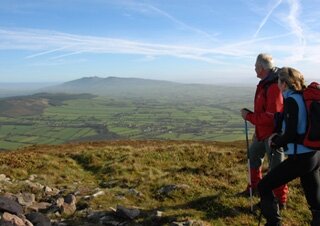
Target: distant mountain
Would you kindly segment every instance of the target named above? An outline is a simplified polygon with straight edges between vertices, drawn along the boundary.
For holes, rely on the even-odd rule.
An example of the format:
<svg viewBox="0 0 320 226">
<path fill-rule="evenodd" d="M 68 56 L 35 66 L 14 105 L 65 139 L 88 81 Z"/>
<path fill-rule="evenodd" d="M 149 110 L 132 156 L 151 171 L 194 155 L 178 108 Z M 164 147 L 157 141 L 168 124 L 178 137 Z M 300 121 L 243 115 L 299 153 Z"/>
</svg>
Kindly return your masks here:
<svg viewBox="0 0 320 226">
<path fill-rule="evenodd" d="M 139 87 L 139 86 L 152 85 L 158 85 L 156 86 L 163 85 L 167 86 L 170 85 L 176 85 L 181 83 L 176 83 L 167 81 L 157 80 L 146 79 L 138 78 L 130 78 L 110 77 L 105 78 L 95 77 L 85 77 L 83 78 L 67 82 L 61 85 L 66 86 L 80 86 L 78 87 L 85 86 L 83 87 L 99 85 L 102 86 L 112 86 L 116 85 L 119 86 L 123 85 L 127 86 L 127 85 Z"/>
<path fill-rule="evenodd" d="M 180 86 L 182 84 L 170 82 L 155 80 L 135 78 L 127 78 L 109 77 L 105 78 L 95 77 L 86 77 L 79 79 L 63 83 L 63 84 L 46 88 L 46 92 L 54 92 L 77 93 L 90 93 L 100 95 L 114 96 L 143 95 L 150 92 L 166 92 L 171 91 Z"/>
<path fill-rule="evenodd" d="M 197 84 L 185 84 L 166 81 L 146 79 L 136 78 L 129 78 L 109 77 L 105 78 L 95 77 L 85 77 L 83 78 L 71 81 L 58 85 L 49 87 L 45 89 L 45 92 L 83 93 L 89 93 L 97 95 L 115 97 L 122 97 L 129 98 L 127 97 L 150 98 L 171 98 L 169 99 L 178 98 L 178 99 L 185 98 L 208 98 L 214 95 L 217 99 L 217 94 L 228 94 L 228 89 L 224 86 Z M 241 87 L 232 87 L 233 95 L 235 90 L 239 90 L 240 93 L 247 88 Z M 248 90 L 252 90 L 252 87 L 247 89 Z"/>
</svg>

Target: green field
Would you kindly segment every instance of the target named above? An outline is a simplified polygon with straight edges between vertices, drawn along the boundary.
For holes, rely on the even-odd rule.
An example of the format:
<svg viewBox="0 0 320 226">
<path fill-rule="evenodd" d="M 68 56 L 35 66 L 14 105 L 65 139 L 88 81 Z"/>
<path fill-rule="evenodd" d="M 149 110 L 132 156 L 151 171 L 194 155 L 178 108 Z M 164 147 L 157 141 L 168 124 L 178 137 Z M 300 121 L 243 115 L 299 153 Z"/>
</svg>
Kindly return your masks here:
<svg viewBox="0 0 320 226">
<path fill-rule="evenodd" d="M 200 98 L 183 97 L 178 99 L 171 99 L 167 97 L 151 98 L 121 98 L 96 96 L 92 98 L 83 97 L 70 99 L 66 98 L 61 103 L 47 106 L 40 112 L 32 114 L 12 117 L 3 115 L 0 119 L 0 149 L 12 149 L 37 144 L 58 144 L 88 140 L 105 140 L 122 139 L 143 140 L 148 139 L 223 141 L 244 140 L 244 124 L 238 111 L 242 106 L 250 107 L 252 97 L 247 93 L 240 94 L 235 96 L 231 94 Z"/>
</svg>

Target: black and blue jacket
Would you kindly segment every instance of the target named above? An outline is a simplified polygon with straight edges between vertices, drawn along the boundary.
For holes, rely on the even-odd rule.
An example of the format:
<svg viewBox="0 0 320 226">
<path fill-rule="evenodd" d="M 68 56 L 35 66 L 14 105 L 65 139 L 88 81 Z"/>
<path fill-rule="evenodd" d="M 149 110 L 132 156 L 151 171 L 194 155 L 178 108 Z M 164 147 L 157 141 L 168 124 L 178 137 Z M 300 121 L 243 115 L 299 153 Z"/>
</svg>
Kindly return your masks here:
<svg viewBox="0 0 320 226">
<path fill-rule="evenodd" d="M 284 102 L 284 107 L 282 127 L 282 131 L 281 135 L 276 135 L 278 136 L 273 137 L 272 142 L 278 147 L 284 147 L 285 151 L 287 155 L 301 154 L 310 152 L 315 151 L 302 145 L 302 139 L 306 131 L 307 127 L 307 112 L 305 104 L 301 93 L 289 89 L 283 92 Z"/>
</svg>

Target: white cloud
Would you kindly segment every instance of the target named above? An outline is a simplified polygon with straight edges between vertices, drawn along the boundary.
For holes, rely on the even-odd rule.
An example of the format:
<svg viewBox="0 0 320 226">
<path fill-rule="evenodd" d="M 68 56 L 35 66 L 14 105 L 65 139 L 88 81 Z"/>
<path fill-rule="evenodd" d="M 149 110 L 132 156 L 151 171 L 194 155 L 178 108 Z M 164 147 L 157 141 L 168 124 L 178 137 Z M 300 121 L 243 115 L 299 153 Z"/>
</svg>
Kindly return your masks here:
<svg viewBox="0 0 320 226">
<path fill-rule="evenodd" d="M 136 54 L 150 56 L 159 56 L 163 55 L 170 56 L 174 56 L 182 58 L 194 59 L 211 63 L 222 63 L 212 57 L 208 57 L 207 54 L 230 54 L 227 52 L 223 53 L 223 50 L 206 49 L 189 46 L 180 46 L 165 44 L 155 44 L 133 41 L 122 39 L 107 38 L 90 36 L 83 36 L 51 31 L 28 29 L 17 29 L 13 30 L 5 29 L 0 29 L 0 42 L 4 43 L 2 46 L 0 43 L 0 49 L 15 49 L 36 51 L 40 51 L 42 52 L 29 55 L 25 58 L 33 58 L 41 56 L 59 53 L 64 53 L 60 55 L 52 57 L 51 59 L 55 59 L 83 53 L 96 53 L 100 54 L 105 53 Z"/>
<path fill-rule="evenodd" d="M 48 30 L 27 29 L 15 28 L 0 28 L 0 49 L 21 50 L 26 50 L 31 52 L 26 56 L 26 60 L 35 59 L 46 56 L 45 60 L 52 61 L 77 55 L 84 55 L 85 53 L 102 54 L 106 54 L 110 53 L 140 55 L 137 59 L 141 59 L 141 54 L 144 61 L 157 59 L 161 56 L 171 56 L 205 62 L 218 65 L 234 65 L 241 66 L 243 62 L 253 58 L 260 52 L 268 52 L 276 56 L 277 62 L 289 65 L 299 61 L 312 63 L 318 62 L 320 49 L 319 41 L 320 39 L 320 34 L 310 29 L 306 29 L 306 25 L 300 16 L 303 9 L 298 0 L 277 0 L 260 23 L 258 28 L 255 33 L 254 38 L 250 37 L 246 40 L 240 40 L 236 38 L 227 42 L 221 39 L 216 42 L 211 42 L 206 46 L 199 47 L 195 44 L 183 45 L 178 45 L 170 43 L 156 43 L 142 41 L 143 37 L 140 40 L 134 41 L 124 38 L 114 38 L 72 34 Z M 156 13 L 189 31 L 207 38 L 216 38 L 205 32 L 184 23 L 168 13 L 154 6 L 143 4 L 145 10 L 149 10 L 149 12 Z M 268 37 L 257 36 L 269 20 L 275 21 L 277 20 L 286 30 L 277 30 L 278 33 Z"/>
<path fill-rule="evenodd" d="M 84 53 L 106 54 L 110 53 L 123 54 L 133 54 L 147 56 L 150 60 L 150 57 L 165 56 L 172 56 L 206 62 L 212 64 L 226 65 L 227 64 L 234 64 L 220 58 L 226 58 L 224 57 L 240 58 L 253 57 L 258 53 L 261 45 L 269 46 L 270 52 L 274 51 L 283 51 L 287 52 L 291 50 L 291 47 L 271 44 L 272 40 L 285 38 L 293 33 L 290 33 L 247 40 L 228 44 L 221 46 L 206 48 L 200 48 L 196 46 L 180 46 L 169 44 L 148 43 L 128 40 L 124 39 L 119 39 L 104 37 L 88 36 L 84 36 L 45 30 L 25 29 L 0 29 L 0 49 L 28 50 L 33 52 L 37 52 L 26 56 L 26 59 L 41 57 L 47 55 L 52 60 L 58 59 Z"/>
<path fill-rule="evenodd" d="M 303 26 L 299 19 L 300 5 L 298 0 L 288 0 L 288 5 L 290 6 L 290 10 L 289 14 L 287 18 L 287 22 L 294 35 L 295 35 L 298 41 L 298 45 L 292 50 L 294 50 L 290 59 L 290 60 L 294 61 L 303 60 L 304 54 L 305 53 L 306 41 L 304 33 L 302 26 Z"/>
</svg>

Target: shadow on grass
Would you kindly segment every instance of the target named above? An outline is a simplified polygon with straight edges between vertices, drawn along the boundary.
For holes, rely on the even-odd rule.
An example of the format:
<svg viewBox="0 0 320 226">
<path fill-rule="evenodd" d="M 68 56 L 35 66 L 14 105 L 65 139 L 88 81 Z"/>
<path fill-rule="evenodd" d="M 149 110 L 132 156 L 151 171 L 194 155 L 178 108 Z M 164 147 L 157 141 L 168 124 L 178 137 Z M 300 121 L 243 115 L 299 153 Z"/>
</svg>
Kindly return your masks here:
<svg viewBox="0 0 320 226">
<path fill-rule="evenodd" d="M 194 209 L 196 210 L 205 212 L 206 219 L 210 220 L 211 219 L 215 219 L 229 217 L 234 217 L 238 215 L 243 213 L 243 209 L 236 209 L 232 206 L 228 206 L 223 204 L 221 201 L 221 197 L 218 195 L 213 195 L 215 196 L 210 196 L 202 197 L 198 199 L 192 201 L 185 204 L 172 207 L 172 208 L 177 209 L 175 208 L 184 209 Z"/>
<path fill-rule="evenodd" d="M 188 202 L 184 204 L 169 206 L 164 206 L 159 210 L 169 214 L 170 210 L 186 210 L 179 214 L 174 214 L 166 217 L 162 217 L 156 221 L 153 219 L 143 218 L 142 225 L 170 225 L 170 223 L 174 221 L 178 221 L 182 219 L 192 219 L 192 214 L 188 214 L 188 210 L 196 210 L 204 213 L 204 218 L 202 215 L 201 220 L 208 221 L 212 221 L 221 222 L 220 219 L 231 218 L 235 218 L 241 215 L 251 215 L 253 214 L 248 207 L 244 206 L 224 204 L 221 198 L 221 194 L 216 194 L 218 195 L 207 196 Z M 154 210 L 148 210 L 144 212 L 143 216 L 150 216 L 151 213 L 156 211 Z M 193 220 L 200 220 L 196 215 Z"/>
<path fill-rule="evenodd" d="M 251 212 L 251 211 L 249 206 L 242 205 L 235 203 L 232 204 L 228 203 L 224 203 L 224 198 L 225 200 L 233 198 L 238 194 L 234 194 L 226 195 L 217 194 L 215 195 L 205 196 L 186 203 L 185 204 L 167 207 L 173 209 L 193 209 L 205 213 L 205 220 L 216 220 L 220 218 L 234 218 L 240 215 L 247 215 L 258 216 L 259 211 L 255 206 L 254 211 L 255 212 Z"/>
<path fill-rule="evenodd" d="M 116 169 L 115 165 L 119 163 L 122 163 L 127 159 L 128 155 L 114 156 L 110 157 L 107 159 L 103 159 L 98 155 L 95 153 L 81 153 L 79 154 L 72 154 L 70 157 L 76 161 L 83 169 L 90 172 L 98 177 L 101 177 L 101 174 L 105 175 L 106 174 L 110 175 L 114 174 Z"/>
<path fill-rule="evenodd" d="M 159 208 L 153 209 L 140 209 L 140 214 L 137 219 L 131 220 L 117 216 L 111 211 L 101 211 L 96 213 L 98 217 L 90 220 L 88 217 L 75 219 L 76 218 L 70 219 L 70 226 L 72 226 L 111 225 L 111 222 L 116 222 L 120 225 L 133 226 L 158 226 L 169 225 L 175 221 L 180 222 L 186 220 L 186 219 L 208 221 L 220 222 L 219 226 L 220 225 L 224 225 L 223 219 L 229 218 L 229 223 L 232 222 L 232 218 L 236 218 L 240 215 L 250 215 L 252 214 L 247 207 L 243 206 L 235 205 L 229 206 L 221 202 L 221 193 L 216 195 L 202 197 L 193 201 L 188 202 L 184 204 L 177 205 L 163 206 Z M 197 216 L 193 216 L 190 210 L 196 210 L 204 213 L 201 217 Z M 160 217 L 156 217 L 156 211 L 160 211 L 164 213 L 164 215 Z M 103 224 L 101 221 L 104 217 L 104 220 L 108 219 L 109 223 L 104 222 Z M 176 211 L 171 214 L 169 213 L 172 211 Z M 179 213 L 176 213 L 178 209 Z M 222 198 L 226 198 L 225 196 Z"/>
</svg>

